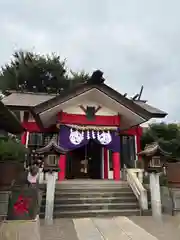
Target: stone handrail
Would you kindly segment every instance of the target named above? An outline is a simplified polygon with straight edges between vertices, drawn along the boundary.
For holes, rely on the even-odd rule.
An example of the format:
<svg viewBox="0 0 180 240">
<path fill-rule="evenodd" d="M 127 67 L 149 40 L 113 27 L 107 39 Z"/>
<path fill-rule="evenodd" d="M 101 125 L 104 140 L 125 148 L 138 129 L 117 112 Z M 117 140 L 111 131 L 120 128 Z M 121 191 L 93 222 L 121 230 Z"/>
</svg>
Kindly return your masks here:
<svg viewBox="0 0 180 240">
<path fill-rule="evenodd" d="M 142 182 L 143 170 L 141 169 L 132 168 L 130 169 L 126 168 L 126 175 L 127 181 L 129 185 L 134 193 L 136 197 L 139 202 L 140 206 L 142 210 L 148 210 L 148 205 L 147 190 L 143 187 Z"/>
</svg>

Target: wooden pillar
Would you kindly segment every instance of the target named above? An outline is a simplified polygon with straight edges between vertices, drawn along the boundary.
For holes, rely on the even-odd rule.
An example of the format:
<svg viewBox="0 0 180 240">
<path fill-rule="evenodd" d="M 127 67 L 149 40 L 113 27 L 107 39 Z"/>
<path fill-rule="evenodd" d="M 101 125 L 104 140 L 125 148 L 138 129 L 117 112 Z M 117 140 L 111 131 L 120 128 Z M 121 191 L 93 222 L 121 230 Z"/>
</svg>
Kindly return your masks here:
<svg viewBox="0 0 180 240">
<path fill-rule="evenodd" d="M 143 132 L 142 127 L 138 126 L 137 128 L 136 126 L 136 148 L 138 154 L 141 150 L 141 137 Z M 138 160 L 141 160 L 142 158 L 139 154 L 138 156 Z"/>
<path fill-rule="evenodd" d="M 25 144 L 26 148 L 28 148 L 29 140 L 29 138 L 30 134 L 28 130 L 26 133 L 26 140 Z"/>
<path fill-rule="evenodd" d="M 104 151 L 104 179 L 108 179 L 108 152 L 107 148 L 104 147 L 103 149 Z"/>
<path fill-rule="evenodd" d="M 120 153 L 118 152 L 113 152 L 112 156 L 113 166 L 113 179 L 116 180 L 120 180 Z"/>
<path fill-rule="evenodd" d="M 26 145 L 26 142 L 27 132 L 24 132 L 21 136 L 21 143 L 24 145 Z"/>
<path fill-rule="evenodd" d="M 65 179 L 66 167 L 66 155 L 62 155 L 64 154 L 60 155 L 59 162 L 58 163 L 59 169 L 58 176 L 58 180 L 61 181 Z"/>
</svg>

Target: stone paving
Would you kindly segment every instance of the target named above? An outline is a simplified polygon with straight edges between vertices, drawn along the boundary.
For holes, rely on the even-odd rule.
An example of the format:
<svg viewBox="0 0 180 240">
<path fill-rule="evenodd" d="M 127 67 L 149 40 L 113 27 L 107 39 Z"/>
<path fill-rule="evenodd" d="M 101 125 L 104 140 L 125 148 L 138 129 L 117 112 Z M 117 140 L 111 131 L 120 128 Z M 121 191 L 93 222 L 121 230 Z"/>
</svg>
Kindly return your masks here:
<svg viewBox="0 0 180 240">
<path fill-rule="evenodd" d="M 154 220 L 152 216 L 142 217 L 130 217 L 130 221 L 131 220 L 136 224 L 140 226 L 145 229 L 145 230 L 158 238 L 158 240 L 179 240 L 180 238 L 180 216 L 178 215 L 176 216 L 164 215 L 161 222 L 158 222 Z"/>
<path fill-rule="evenodd" d="M 42 220 L 41 223 L 41 239 L 44 240 L 78 240 L 78 239 L 75 228 L 74 227 L 73 220 L 71 219 L 55 219 L 54 222 L 55 223 L 51 226 L 45 226 Z"/>
<path fill-rule="evenodd" d="M 96 218 L 74 219 L 59 219 L 55 220 L 53 225 L 48 227 L 41 223 L 41 239 L 46 240 L 114 240 L 118 239 L 125 240 L 159 240 L 157 238 L 145 230 L 133 221 L 126 217 L 117 217 L 113 218 Z"/>
</svg>

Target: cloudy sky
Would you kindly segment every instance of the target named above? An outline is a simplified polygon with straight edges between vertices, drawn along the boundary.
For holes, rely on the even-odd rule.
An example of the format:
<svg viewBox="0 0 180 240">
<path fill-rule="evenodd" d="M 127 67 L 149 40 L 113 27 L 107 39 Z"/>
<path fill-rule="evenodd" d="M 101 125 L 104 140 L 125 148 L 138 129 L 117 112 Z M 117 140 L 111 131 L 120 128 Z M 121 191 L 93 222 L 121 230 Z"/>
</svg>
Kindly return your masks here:
<svg viewBox="0 0 180 240">
<path fill-rule="evenodd" d="M 149 103 L 156 106 L 169 113 L 167 121 L 180 121 L 180 16 L 179 12 L 180 6 L 180 0 L 80 0 L 0 0 L 0 28 L 1 32 L 0 45 L 0 65 L 6 64 L 10 58 L 14 50 L 22 49 L 29 50 L 33 50 L 42 53 L 56 52 L 66 59 L 69 67 L 78 71 L 83 69 L 90 73 L 96 69 L 101 69 L 104 73 L 107 83 L 122 93 L 128 92 L 128 95 L 131 96 L 140 90 L 141 85 L 144 85 L 143 99 L 148 99 Z"/>
</svg>

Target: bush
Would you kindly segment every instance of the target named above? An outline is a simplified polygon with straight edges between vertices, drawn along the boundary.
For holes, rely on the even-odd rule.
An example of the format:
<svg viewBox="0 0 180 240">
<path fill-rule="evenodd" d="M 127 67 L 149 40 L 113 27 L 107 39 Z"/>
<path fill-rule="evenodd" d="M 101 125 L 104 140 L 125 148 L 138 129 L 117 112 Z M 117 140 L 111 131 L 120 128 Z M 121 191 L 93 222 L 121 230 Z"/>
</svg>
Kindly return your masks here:
<svg viewBox="0 0 180 240">
<path fill-rule="evenodd" d="M 14 161 L 23 162 L 25 159 L 25 155 L 27 152 L 27 150 L 24 145 L 23 145 L 15 139 L 10 138 L 6 137 L 8 138 L 1 138 L 0 141 L 0 161 Z"/>
</svg>

